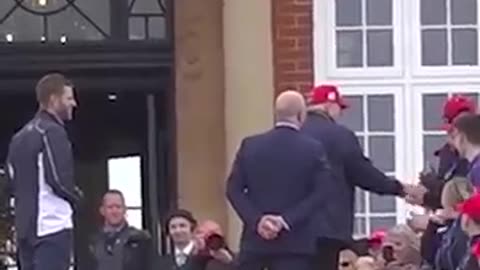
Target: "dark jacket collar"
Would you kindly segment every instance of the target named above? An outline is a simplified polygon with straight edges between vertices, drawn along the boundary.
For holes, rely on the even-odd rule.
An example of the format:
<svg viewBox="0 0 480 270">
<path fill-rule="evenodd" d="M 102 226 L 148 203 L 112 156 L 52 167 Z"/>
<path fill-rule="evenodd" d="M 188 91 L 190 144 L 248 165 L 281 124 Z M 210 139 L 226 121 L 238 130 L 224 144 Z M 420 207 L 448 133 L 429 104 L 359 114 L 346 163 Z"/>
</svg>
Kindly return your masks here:
<svg viewBox="0 0 480 270">
<path fill-rule="evenodd" d="M 321 118 L 324 120 L 330 121 L 331 122 L 335 122 L 335 119 L 334 119 L 326 113 L 322 111 L 309 111 L 308 114 L 310 116 Z"/>
<path fill-rule="evenodd" d="M 43 119 L 47 119 L 57 123 L 58 124 L 62 126 L 64 125 L 64 122 L 55 115 L 52 114 L 46 110 L 42 109 L 41 109 L 37 112 L 37 116 L 43 118 Z"/>
</svg>

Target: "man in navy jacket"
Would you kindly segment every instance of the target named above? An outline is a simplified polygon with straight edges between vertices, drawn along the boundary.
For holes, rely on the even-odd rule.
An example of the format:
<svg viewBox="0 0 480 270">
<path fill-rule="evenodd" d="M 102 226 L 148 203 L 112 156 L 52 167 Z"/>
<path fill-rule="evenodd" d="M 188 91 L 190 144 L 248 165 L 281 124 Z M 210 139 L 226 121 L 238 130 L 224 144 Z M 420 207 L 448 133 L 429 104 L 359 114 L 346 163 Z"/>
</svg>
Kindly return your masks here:
<svg viewBox="0 0 480 270">
<path fill-rule="evenodd" d="M 36 86 L 37 99 L 40 107 L 37 115 L 15 134 L 11 141 L 7 161 L 8 170 L 12 183 L 15 202 L 15 226 L 17 237 L 20 270 L 67 270 L 70 265 L 73 223 L 72 218 L 74 208 L 81 197 L 81 193 L 74 184 L 73 161 L 71 145 L 64 127 L 64 121 L 70 120 L 76 103 L 74 97 L 72 84 L 60 74 L 49 74 L 41 79 Z"/>
<path fill-rule="evenodd" d="M 244 224 L 241 240 L 239 262 L 240 270 L 259 270 L 267 267 L 271 270 L 304 270 L 312 269 L 312 261 L 315 248 L 316 226 L 313 214 L 322 208 L 331 193 L 330 189 L 333 180 L 323 147 L 320 143 L 300 133 L 299 130 L 305 118 L 305 102 L 298 92 L 288 91 L 281 94 L 276 101 L 276 128 L 261 134 L 249 137 L 243 140 L 237 154 L 227 185 L 227 194 L 228 198 Z"/>
<path fill-rule="evenodd" d="M 325 147 L 335 180 L 331 186 L 326 187 L 332 194 L 332 199 L 328 201 L 327 207 L 318 208 L 316 212 L 318 223 L 322 225 L 326 220 L 330 226 L 318 226 L 317 234 L 318 240 L 317 260 L 318 267 L 325 270 L 338 269 L 338 254 L 345 244 L 351 241 L 353 230 L 354 206 L 354 191 L 357 187 L 383 195 L 393 195 L 404 196 L 406 192 L 411 193 L 417 188 L 409 185 L 402 185 L 399 181 L 391 179 L 375 167 L 365 156 L 354 133 L 345 127 L 336 123 L 335 118 L 339 116 L 342 110 L 347 107 L 336 87 L 331 85 L 323 85 L 313 89 L 311 94 L 309 110 L 306 121 L 302 129 L 303 133 L 321 142 Z"/>
</svg>

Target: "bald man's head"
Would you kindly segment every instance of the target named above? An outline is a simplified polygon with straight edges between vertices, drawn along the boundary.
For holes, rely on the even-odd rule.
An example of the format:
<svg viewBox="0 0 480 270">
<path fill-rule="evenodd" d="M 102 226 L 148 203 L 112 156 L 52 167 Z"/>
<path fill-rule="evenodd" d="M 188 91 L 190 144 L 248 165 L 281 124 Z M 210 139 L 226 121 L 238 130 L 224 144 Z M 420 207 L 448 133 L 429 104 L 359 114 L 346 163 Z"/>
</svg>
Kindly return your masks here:
<svg viewBox="0 0 480 270">
<path fill-rule="evenodd" d="M 276 122 L 288 122 L 300 126 L 303 122 L 305 118 L 306 106 L 305 101 L 302 95 L 295 91 L 285 91 L 278 96 L 276 100 L 275 107 Z"/>
</svg>

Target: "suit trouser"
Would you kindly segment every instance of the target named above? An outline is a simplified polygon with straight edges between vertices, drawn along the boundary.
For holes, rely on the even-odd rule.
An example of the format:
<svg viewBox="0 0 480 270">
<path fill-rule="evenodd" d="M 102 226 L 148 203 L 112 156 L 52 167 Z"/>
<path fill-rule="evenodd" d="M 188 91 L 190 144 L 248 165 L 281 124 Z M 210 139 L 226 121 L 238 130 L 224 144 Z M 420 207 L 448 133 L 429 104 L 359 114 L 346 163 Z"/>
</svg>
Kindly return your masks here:
<svg viewBox="0 0 480 270">
<path fill-rule="evenodd" d="M 326 238 L 319 238 L 317 241 L 317 253 L 315 257 L 315 261 L 316 269 L 329 270 L 338 270 L 339 254 L 341 250 L 345 247 L 345 243 L 339 240 L 330 239 Z"/>
<path fill-rule="evenodd" d="M 19 270 L 68 270 L 70 266 L 72 247 L 72 230 L 68 229 L 45 236 L 34 238 L 36 239 L 18 239 L 18 258 Z"/>
<path fill-rule="evenodd" d="M 238 261 L 238 267 L 235 269 L 242 270 L 262 270 L 266 269 L 271 270 L 314 270 L 313 260 L 313 256 L 303 255 L 281 254 L 283 255 L 268 255 L 246 254 L 241 254 Z"/>
</svg>

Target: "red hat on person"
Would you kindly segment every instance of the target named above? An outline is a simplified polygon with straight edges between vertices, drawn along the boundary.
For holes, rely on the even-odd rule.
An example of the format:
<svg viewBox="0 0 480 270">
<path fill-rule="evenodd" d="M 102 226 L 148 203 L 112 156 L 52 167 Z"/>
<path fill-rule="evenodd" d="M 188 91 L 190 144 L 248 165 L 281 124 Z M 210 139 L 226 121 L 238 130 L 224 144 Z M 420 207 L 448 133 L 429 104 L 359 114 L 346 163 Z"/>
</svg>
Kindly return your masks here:
<svg viewBox="0 0 480 270">
<path fill-rule="evenodd" d="M 368 239 L 368 243 L 369 245 L 382 244 L 386 235 L 386 232 L 382 230 L 376 230 L 378 231 L 374 231 Z"/>
<path fill-rule="evenodd" d="M 467 97 L 460 95 L 454 95 L 445 102 L 443 109 L 443 116 L 445 123 L 442 128 L 447 131 L 451 129 L 451 125 L 456 117 L 463 112 L 475 112 L 476 108 L 475 104 Z"/>
<path fill-rule="evenodd" d="M 340 94 L 338 90 L 337 86 L 331 85 L 321 85 L 312 89 L 312 90 L 309 96 L 310 97 L 309 101 L 310 105 L 315 105 L 322 104 L 327 102 L 331 102 L 336 103 L 342 108 L 340 109 L 344 109 L 348 108 L 348 105 Z"/>
<path fill-rule="evenodd" d="M 478 220 L 480 220 L 480 194 L 477 193 L 462 203 L 457 206 L 457 209 L 461 214 L 466 215 L 471 218 Z"/>
</svg>

